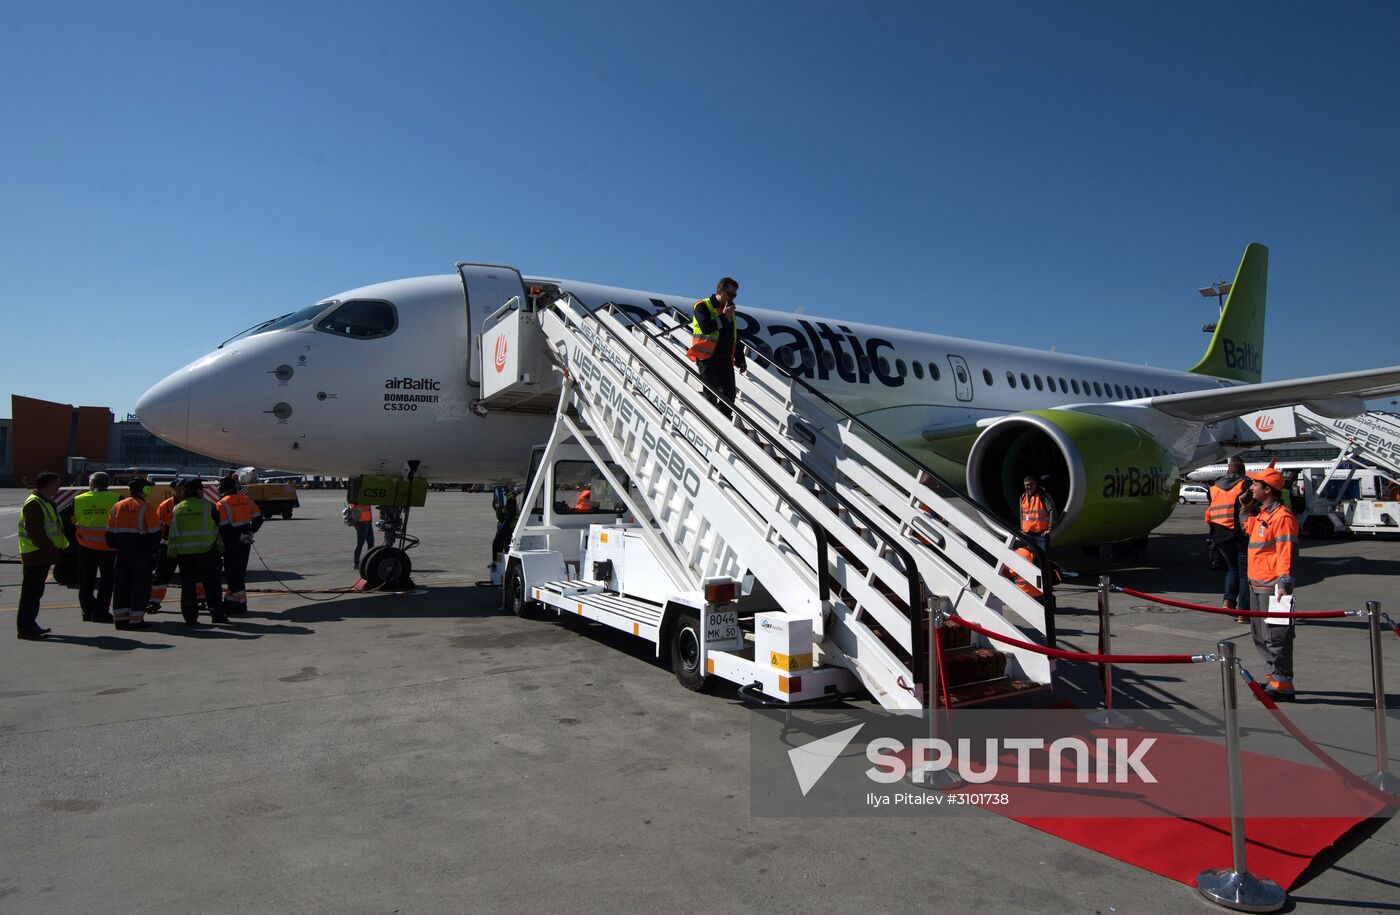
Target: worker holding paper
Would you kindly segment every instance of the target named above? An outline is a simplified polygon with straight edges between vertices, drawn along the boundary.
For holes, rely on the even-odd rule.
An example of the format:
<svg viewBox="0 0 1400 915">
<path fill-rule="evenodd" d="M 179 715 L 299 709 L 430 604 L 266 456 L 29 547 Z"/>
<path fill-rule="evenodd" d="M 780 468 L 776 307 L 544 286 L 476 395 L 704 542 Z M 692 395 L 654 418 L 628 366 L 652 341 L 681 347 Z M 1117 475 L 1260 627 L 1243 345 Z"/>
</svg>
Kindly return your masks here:
<svg viewBox="0 0 1400 915">
<path fill-rule="evenodd" d="M 1282 474 L 1271 465 L 1266 470 L 1250 474 L 1252 499 L 1258 510 L 1244 522 L 1249 536 L 1247 573 L 1251 594 L 1252 610 L 1284 614 L 1292 611 L 1293 569 L 1299 543 L 1299 528 L 1295 517 L 1280 499 L 1286 485 Z M 1294 617 L 1282 616 L 1252 616 L 1252 639 L 1266 661 L 1269 679 L 1264 691 L 1274 699 L 1293 700 L 1295 693 L 1293 678 Z"/>
</svg>

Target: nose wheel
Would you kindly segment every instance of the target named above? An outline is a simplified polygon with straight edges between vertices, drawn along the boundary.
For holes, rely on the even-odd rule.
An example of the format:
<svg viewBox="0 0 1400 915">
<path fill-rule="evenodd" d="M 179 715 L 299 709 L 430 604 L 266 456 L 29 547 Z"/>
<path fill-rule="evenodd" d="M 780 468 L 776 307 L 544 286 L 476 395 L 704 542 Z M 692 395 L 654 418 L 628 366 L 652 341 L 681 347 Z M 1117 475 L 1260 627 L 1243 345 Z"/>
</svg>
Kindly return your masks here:
<svg viewBox="0 0 1400 915">
<path fill-rule="evenodd" d="M 371 549 L 363 558 L 360 565 L 360 574 L 370 589 L 403 590 L 411 586 L 410 576 L 412 569 L 411 559 L 404 550 L 390 546 L 381 546 Z"/>
</svg>

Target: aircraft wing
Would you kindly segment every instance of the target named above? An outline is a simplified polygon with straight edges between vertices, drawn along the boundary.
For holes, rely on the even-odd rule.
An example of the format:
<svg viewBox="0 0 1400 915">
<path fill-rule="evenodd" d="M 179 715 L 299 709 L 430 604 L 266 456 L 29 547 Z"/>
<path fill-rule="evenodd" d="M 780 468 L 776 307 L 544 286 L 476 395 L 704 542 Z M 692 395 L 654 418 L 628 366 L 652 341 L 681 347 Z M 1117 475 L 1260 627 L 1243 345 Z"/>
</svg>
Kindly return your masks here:
<svg viewBox="0 0 1400 915">
<path fill-rule="evenodd" d="M 1162 395 L 1132 402 L 1147 405 L 1169 416 L 1194 422 L 1209 423 L 1267 409 L 1302 404 L 1318 413 L 1336 418 L 1353 416 L 1365 411 L 1363 400 L 1400 393 L 1400 366 L 1386 368 L 1342 373 L 1298 379 L 1232 386 L 1218 389 Z"/>
</svg>

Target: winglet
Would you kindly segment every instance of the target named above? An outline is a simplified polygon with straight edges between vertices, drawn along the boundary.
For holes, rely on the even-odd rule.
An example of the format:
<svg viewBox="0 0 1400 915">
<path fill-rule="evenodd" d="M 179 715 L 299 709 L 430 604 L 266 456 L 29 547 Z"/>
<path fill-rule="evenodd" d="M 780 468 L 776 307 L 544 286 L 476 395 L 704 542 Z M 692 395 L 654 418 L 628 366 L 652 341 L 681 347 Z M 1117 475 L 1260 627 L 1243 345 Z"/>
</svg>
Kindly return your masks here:
<svg viewBox="0 0 1400 915">
<path fill-rule="evenodd" d="M 1268 247 L 1252 242 L 1246 248 L 1216 328 L 1206 352 L 1198 364 L 1189 370 L 1193 373 L 1231 379 L 1249 383 L 1259 383 L 1262 378 L 1268 255 Z"/>
</svg>

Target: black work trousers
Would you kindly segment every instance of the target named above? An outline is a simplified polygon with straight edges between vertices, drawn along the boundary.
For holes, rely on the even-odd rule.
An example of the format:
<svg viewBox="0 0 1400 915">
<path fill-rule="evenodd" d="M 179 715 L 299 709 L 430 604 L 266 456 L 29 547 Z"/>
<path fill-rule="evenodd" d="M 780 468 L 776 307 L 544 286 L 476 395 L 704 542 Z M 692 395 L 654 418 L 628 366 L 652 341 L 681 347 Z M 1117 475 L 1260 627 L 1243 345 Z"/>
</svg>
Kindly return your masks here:
<svg viewBox="0 0 1400 915">
<path fill-rule="evenodd" d="M 17 610 L 17 633 L 23 634 L 38 628 L 37 620 L 41 599 L 45 589 L 46 580 L 51 568 L 50 564 L 23 565 L 21 589 Z"/>
<path fill-rule="evenodd" d="M 154 556 L 154 549 L 144 546 L 118 546 L 116 553 L 112 606 L 113 616 L 120 621 L 129 619 L 133 621 L 143 620 L 150 597 Z"/>
<path fill-rule="evenodd" d="M 220 531 L 224 546 L 224 572 L 227 585 L 227 598 L 232 607 L 228 608 L 237 611 L 246 610 L 246 573 L 252 545 L 241 542 L 240 538 L 243 533 L 250 533 L 250 528 L 242 528 L 224 528 Z"/>
<path fill-rule="evenodd" d="M 181 609 L 184 620 L 192 624 L 197 621 L 198 613 L 197 585 L 203 585 L 210 617 L 216 622 L 226 620 L 220 584 L 221 558 L 217 547 L 212 547 L 203 554 L 180 555 L 177 559 L 181 586 Z"/>
<path fill-rule="evenodd" d="M 114 584 L 115 551 L 111 550 L 98 550 L 79 546 L 79 601 L 83 620 L 103 619 L 109 614 Z"/>
<path fill-rule="evenodd" d="M 737 384 L 734 365 L 728 357 L 716 356 L 697 363 L 699 378 L 711 389 L 704 392 L 705 398 L 713 404 L 728 418 L 733 414 L 730 408 L 737 396 Z"/>
</svg>

